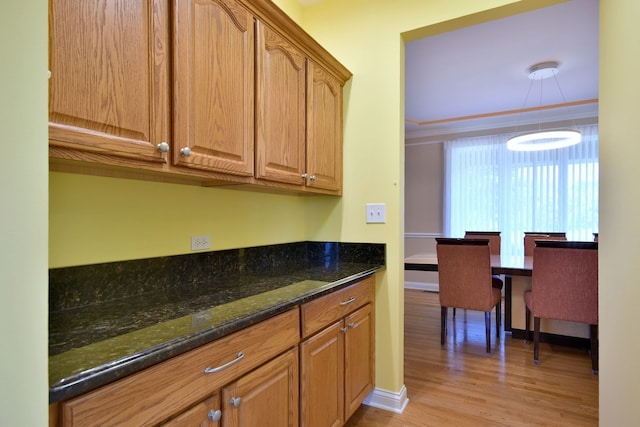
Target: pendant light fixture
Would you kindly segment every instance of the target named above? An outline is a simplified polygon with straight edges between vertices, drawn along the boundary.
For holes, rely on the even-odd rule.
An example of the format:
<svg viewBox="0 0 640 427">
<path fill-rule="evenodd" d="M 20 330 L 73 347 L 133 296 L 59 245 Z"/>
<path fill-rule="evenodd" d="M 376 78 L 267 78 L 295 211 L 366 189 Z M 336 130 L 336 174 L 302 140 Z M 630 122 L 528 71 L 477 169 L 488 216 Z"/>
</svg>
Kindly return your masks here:
<svg viewBox="0 0 640 427">
<path fill-rule="evenodd" d="M 507 149 L 514 151 L 537 151 L 555 149 L 576 145 L 581 142 L 581 133 L 575 130 L 556 130 L 549 130 L 532 132 L 515 136 L 511 138 L 507 141 Z M 529 70 L 529 78 L 531 81 L 527 95 L 524 104 L 526 103 L 534 81 L 540 80 L 540 98 L 542 101 L 542 80 L 552 77 L 555 81 L 564 103 L 566 104 L 566 100 L 556 77 L 558 70 L 558 62 L 545 62 L 531 66 Z M 537 127 L 540 128 L 540 123 Z"/>
</svg>

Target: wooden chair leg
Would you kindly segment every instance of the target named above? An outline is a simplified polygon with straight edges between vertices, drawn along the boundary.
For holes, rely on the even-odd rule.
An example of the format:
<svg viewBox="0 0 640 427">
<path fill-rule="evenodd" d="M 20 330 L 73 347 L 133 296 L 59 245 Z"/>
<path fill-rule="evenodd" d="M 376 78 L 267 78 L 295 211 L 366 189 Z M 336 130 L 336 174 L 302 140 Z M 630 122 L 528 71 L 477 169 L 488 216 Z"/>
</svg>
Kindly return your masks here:
<svg viewBox="0 0 640 427">
<path fill-rule="evenodd" d="M 534 317 L 534 364 L 539 365 L 539 350 L 540 330 L 540 318 L 538 317 Z"/>
<path fill-rule="evenodd" d="M 442 306 L 441 309 L 441 346 L 444 346 L 445 342 L 445 335 L 447 316 L 447 307 Z"/>
<path fill-rule="evenodd" d="M 526 318 L 525 319 L 525 341 L 530 342 L 530 322 L 531 312 L 528 307 L 525 307 Z"/>
<path fill-rule="evenodd" d="M 485 321 L 486 343 L 486 351 L 487 353 L 491 353 L 491 334 L 490 330 L 491 320 L 491 312 L 485 312 Z"/>
<path fill-rule="evenodd" d="M 591 348 L 592 370 L 592 374 L 598 374 L 599 366 L 599 359 L 598 336 L 598 325 L 590 325 L 590 338 Z"/>
</svg>

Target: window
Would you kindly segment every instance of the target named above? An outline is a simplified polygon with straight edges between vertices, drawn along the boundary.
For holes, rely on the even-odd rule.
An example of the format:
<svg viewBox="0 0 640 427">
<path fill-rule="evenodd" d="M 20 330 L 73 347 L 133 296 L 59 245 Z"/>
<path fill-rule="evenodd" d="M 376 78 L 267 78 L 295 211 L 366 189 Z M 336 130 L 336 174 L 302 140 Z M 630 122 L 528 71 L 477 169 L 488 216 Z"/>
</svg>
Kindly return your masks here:
<svg viewBox="0 0 640 427">
<path fill-rule="evenodd" d="M 502 253 L 508 256 L 523 255 L 523 239 L 525 231 L 566 231 L 568 240 L 593 240 L 593 233 L 598 231 L 598 125 L 577 126 L 582 135 L 582 143 L 562 149 L 537 152 L 513 152 L 506 149 L 506 141 L 510 135 L 502 135 L 468 138 L 445 142 L 445 235 L 461 237 L 466 230 L 501 231 Z"/>
</svg>

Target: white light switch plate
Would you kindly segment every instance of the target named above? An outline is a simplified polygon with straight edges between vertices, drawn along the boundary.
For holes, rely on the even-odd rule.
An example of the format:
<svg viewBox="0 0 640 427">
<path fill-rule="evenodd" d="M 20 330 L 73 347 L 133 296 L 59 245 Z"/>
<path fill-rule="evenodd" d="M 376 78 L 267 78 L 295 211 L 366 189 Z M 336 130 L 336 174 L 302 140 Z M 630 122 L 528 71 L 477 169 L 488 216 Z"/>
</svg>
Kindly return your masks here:
<svg viewBox="0 0 640 427">
<path fill-rule="evenodd" d="M 366 206 L 366 223 L 386 223 L 386 207 L 384 203 L 368 203 Z"/>
</svg>

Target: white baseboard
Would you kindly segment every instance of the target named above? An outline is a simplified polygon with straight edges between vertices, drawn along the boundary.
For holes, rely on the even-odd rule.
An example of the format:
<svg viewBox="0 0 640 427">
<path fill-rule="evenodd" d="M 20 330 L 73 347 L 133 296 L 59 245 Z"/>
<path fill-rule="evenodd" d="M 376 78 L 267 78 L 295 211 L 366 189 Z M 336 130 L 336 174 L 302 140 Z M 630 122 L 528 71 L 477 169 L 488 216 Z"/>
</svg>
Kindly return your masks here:
<svg viewBox="0 0 640 427">
<path fill-rule="evenodd" d="M 392 392 L 377 388 L 376 388 L 367 396 L 363 402 L 363 404 L 385 410 L 400 414 L 403 413 L 409 401 L 406 388 L 404 384 L 399 392 Z"/>
<path fill-rule="evenodd" d="M 417 282 L 405 281 L 405 289 L 414 289 L 427 291 L 438 292 L 439 290 L 439 284 L 437 283 L 421 282 Z"/>
</svg>

